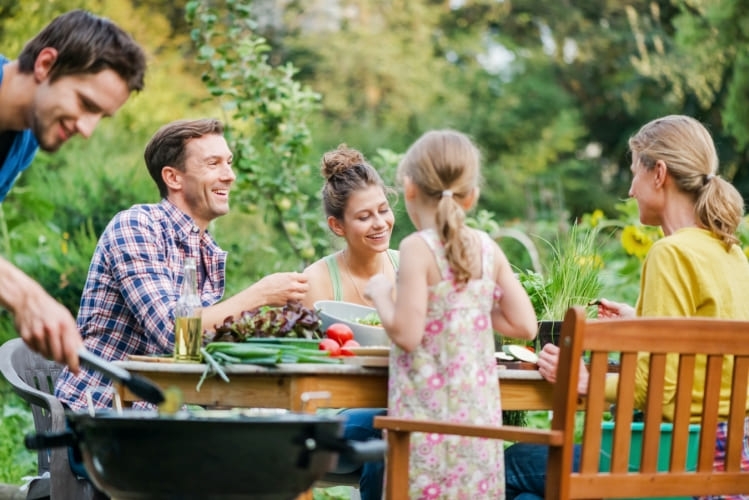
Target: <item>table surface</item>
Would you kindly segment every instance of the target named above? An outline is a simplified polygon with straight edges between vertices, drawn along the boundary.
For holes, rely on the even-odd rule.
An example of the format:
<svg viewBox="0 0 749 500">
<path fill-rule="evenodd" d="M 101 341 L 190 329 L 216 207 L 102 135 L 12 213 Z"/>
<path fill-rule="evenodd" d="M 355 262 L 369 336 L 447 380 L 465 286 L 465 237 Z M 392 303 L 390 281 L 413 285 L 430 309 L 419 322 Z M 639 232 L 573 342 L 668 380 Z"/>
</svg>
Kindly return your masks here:
<svg viewBox="0 0 749 500">
<path fill-rule="evenodd" d="M 229 379 L 228 383 L 215 375 L 207 377 L 198 391 L 197 386 L 206 366 L 195 363 L 168 363 L 137 361 L 117 361 L 116 364 L 132 372 L 145 376 L 163 388 L 176 387 L 182 391 L 186 403 L 224 407 L 243 407 L 284 408 L 296 411 L 312 411 L 317 408 L 387 407 L 388 367 L 367 367 L 350 364 L 282 364 L 272 367 L 252 365 L 228 365 L 223 368 Z M 536 369 L 507 369 L 501 366 L 498 371 L 502 408 L 506 410 L 542 410 L 551 408 L 553 386 L 542 378 Z M 135 396 L 119 383 L 118 391 L 123 401 L 127 403 L 136 400 Z"/>
</svg>

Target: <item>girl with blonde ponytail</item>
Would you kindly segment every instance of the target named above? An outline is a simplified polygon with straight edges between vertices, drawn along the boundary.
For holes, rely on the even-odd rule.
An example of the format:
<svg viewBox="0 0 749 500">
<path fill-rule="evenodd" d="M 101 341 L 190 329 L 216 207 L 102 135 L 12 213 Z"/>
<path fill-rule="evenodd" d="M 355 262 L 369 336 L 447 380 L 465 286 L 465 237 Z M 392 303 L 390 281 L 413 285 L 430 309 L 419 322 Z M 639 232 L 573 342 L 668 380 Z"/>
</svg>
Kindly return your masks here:
<svg viewBox="0 0 749 500">
<path fill-rule="evenodd" d="M 388 414 L 394 416 L 493 426 L 502 424 L 493 335 L 494 329 L 508 336 L 529 340 L 536 335 L 536 317 L 529 299 L 501 249 L 486 233 L 468 227 L 465 223 L 466 211 L 473 207 L 479 195 L 480 157 L 478 150 L 468 137 L 456 131 L 441 130 L 426 133 L 408 149 L 398 168 L 398 178 L 403 187 L 406 210 L 418 231 L 404 238 L 400 245 L 400 264 L 394 298 L 392 282 L 383 275 L 374 276 L 369 282 L 365 292 L 374 302 L 386 331 L 393 343 L 391 350 Z M 503 447 L 500 441 L 466 437 L 413 435 L 411 439 L 410 487 L 409 498 L 504 498 Z"/>
</svg>

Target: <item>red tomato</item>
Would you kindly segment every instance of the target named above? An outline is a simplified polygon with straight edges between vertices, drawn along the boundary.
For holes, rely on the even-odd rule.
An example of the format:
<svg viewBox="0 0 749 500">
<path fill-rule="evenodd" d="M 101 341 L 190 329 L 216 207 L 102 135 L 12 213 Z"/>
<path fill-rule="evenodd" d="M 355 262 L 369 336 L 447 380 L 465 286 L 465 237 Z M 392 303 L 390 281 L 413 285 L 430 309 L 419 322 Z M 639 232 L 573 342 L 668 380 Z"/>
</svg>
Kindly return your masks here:
<svg viewBox="0 0 749 500">
<path fill-rule="evenodd" d="M 349 326 L 345 324 L 341 323 L 333 323 L 327 328 L 326 333 L 327 338 L 335 340 L 339 345 L 343 345 L 347 340 L 352 340 L 354 336 L 353 332 Z"/>
<path fill-rule="evenodd" d="M 344 344 L 341 346 L 344 348 L 351 348 L 360 347 L 360 345 L 356 340 L 352 339 L 345 341 Z"/>
<path fill-rule="evenodd" d="M 320 341 L 319 346 L 319 350 L 324 350 L 329 351 L 331 356 L 336 356 L 340 354 L 340 346 L 337 341 L 330 338 L 325 338 Z"/>
</svg>

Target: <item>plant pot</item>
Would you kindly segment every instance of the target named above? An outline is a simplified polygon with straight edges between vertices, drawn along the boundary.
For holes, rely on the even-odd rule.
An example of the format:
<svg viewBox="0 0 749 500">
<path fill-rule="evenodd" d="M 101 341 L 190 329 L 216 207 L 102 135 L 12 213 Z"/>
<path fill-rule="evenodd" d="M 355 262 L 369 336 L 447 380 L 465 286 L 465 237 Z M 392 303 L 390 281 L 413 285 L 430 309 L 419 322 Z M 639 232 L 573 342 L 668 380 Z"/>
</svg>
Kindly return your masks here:
<svg viewBox="0 0 749 500">
<path fill-rule="evenodd" d="M 552 320 L 543 320 L 538 322 L 538 329 L 536 341 L 536 350 L 540 351 L 545 344 L 551 343 L 558 346 L 559 338 L 561 333 L 562 321 Z"/>
</svg>

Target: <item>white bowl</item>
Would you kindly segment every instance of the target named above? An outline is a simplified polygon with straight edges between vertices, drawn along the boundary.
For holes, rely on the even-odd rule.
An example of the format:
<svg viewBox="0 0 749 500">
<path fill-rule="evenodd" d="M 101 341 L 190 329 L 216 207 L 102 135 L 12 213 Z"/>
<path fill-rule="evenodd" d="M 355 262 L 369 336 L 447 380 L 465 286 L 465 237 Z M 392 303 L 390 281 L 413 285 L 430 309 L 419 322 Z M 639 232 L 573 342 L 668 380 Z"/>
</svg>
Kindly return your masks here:
<svg viewBox="0 0 749 500">
<path fill-rule="evenodd" d="M 354 334 L 354 338 L 361 346 L 385 346 L 390 345 L 390 341 L 383 327 L 367 325 L 358 322 L 357 319 L 361 319 L 377 311 L 373 308 L 364 306 L 357 304 L 340 301 L 324 300 L 315 302 L 314 307 L 321 319 L 323 333 L 332 323 L 341 323 L 345 324 L 351 328 Z"/>
</svg>

